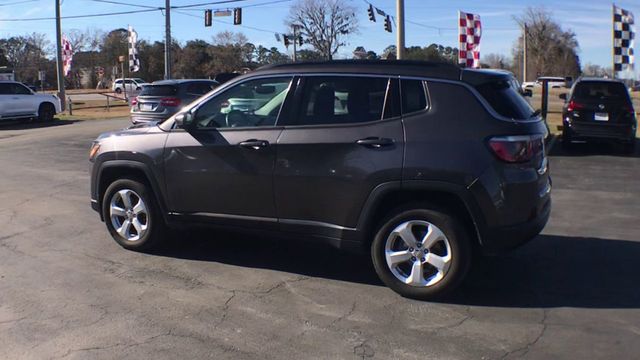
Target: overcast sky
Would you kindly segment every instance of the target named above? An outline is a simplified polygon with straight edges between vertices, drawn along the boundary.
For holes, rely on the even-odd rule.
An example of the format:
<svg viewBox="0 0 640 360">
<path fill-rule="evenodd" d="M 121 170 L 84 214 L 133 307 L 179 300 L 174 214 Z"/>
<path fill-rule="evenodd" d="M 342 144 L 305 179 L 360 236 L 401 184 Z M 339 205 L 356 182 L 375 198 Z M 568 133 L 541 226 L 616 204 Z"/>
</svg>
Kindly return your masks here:
<svg viewBox="0 0 640 360">
<path fill-rule="evenodd" d="M 450 0 L 446 1 L 424 0 L 405 0 L 407 25 L 406 46 L 425 46 L 432 43 L 438 43 L 447 46 L 457 46 L 457 10 L 480 14 L 483 22 L 482 54 L 499 53 L 511 56 L 511 49 L 520 32 L 513 17 L 522 13 L 528 6 L 545 6 L 562 26 L 575 32 L 580 45 L 581 64 L 592 63 L 610 67 L 612 60 L 612 19 L 611 3 L 603 0 L 517 0 Z M 203 7 L 172 12 L 172 35 L 181 42 L 198 38 L 208 40 L 217 32 L 225 30 L 241 31 L 256 45 L 275 46 L 286 52 L 282 43 L 277 43 L 274 34 L 286 32 L 283 22 L 294 0 L 262 6 L 275 0 L 248 0 L 232 4 L 210 5 L 212 9 L 241 6 L 247 6 L 243 12 L 243 26 L 230 25 L 232 18 L 214 18 L 214 27 L 208 28 L 203 27 Z M 52 20 L 8 22 L 1 20 L 8 19 L 50 17 L 54 15 L 53 0 L 0 0 L 0 36 L 5 37 L 33 32 L 47 33 L 53 41 L 56 26 Z M 161 40 L 164 36 L 164 17 L 160 10 L 146 13 L 79 19 L 63 19 L 63 30 L 75 29 L 98 28 L 106 31 L 130 25 L 134 26 L 143 40 Z M 368 20 L 366 9 L 368 5 L 362 0 L 353 0 L 359 20 L 359 33 L 349 38 L 349 44 L 339 55 L 351 56 L 351 52 L 357 45 L 378 52 L 395 42 L 395 34 L 385 33 L 381 20 L 374 24 Z M 62 12 L 64 16 L 135 10 L 144 10 L 140 7 L 103 3 L 92 0 L 62 0 Z M 615 4 L 634 12 L 640 24 L 640 0 L 623 0 Z M 390 14 L 395 14 L 395 0 L 370 0 L 372 4 Z M 118 0 L 126 3 L 147 6 L 164 6 L 164 0 Z M 172 6 L 203 3 L 207 0 L 172 0 Z M 636 65 L 636 74 L 640 73 L 640 65 Z"/>
</svg>

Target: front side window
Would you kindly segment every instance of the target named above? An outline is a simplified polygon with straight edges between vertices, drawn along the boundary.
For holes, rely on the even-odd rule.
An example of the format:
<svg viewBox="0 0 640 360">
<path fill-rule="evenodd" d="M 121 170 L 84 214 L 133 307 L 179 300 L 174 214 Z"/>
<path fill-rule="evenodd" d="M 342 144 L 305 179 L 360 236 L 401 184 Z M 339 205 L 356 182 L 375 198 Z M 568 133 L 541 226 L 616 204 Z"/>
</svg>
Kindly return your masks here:
<svg viewBox="0 0 640 360">
<path fill-rule="evenodd" d="M 391 106 L 386 106 L 390 80 L 388 78 L 339 76 L 332 77 L 328 76 L 311 76 L 306 78 L 298 125 L 304 125 L 340 124 L 370 122 L 392 117 Z"/>
<path fill-rule="evenodd" d="M 193 120 L 196 128 L 227 128 L 273 126 L 275 125 L 281 108 L 287 95 L 292 78 L 287 77 L 250 80 L 236 85 L 209 99 L 195 110 Z"/>
</svg>

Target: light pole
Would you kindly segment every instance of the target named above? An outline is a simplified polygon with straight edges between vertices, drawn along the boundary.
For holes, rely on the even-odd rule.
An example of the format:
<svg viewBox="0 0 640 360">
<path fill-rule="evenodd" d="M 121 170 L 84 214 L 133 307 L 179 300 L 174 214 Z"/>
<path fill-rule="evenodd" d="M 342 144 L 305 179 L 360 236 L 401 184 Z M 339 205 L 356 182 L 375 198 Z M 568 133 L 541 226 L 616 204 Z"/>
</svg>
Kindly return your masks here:
<svg viewBox="0 0 640 360">
<path fill-rule="evenodd" d="M 164 78 L 167 79 L 171 79 L 171 47 L 172 43 L 171 36 L 171 31 L 170 10 L 171 6 L 170 4 L 170 0 L 166 0 L 165 3 L 165 66 L 164 73 L 165 71 Z"/>
<path fill-rule="evenodd" d="M 62 55 L 62 40 L 61 21 L 60 0 L 55 0 L 56 28 L 56 64 L 57 74 L 58 96 L 61 103 L 61 108 L 63 112 L 66 107 L 65 85 L 64 80 L 63 62 Z"/>
<path fill-rule="evenodd" d="M 405 53 L 405 30 L 404 7 L 404 0 L 397 0 L 396 7 L 397 34 L 397 59 L 400 60 L 404 59 Z"/>
</svg>

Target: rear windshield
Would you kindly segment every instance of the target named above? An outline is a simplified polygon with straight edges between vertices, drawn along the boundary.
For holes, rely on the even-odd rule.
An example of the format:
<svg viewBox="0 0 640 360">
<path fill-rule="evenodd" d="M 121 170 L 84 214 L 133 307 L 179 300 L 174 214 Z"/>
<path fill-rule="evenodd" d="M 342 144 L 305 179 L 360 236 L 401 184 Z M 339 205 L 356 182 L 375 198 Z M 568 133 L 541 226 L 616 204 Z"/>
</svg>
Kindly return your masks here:
<svg viewBox="0 0 640 360">
<path fill-rule="evenodd" d="M 475 86 L 477 90 L 498 114 L 511 119 L 529 119 L 535 114 L 533 109 L 520 93 L 520 89 L 516 81 L 512 79 L 501 79 Z"/>
<path fill-rule="evenodd" d="M 624 100 L 629 101 L 627 90 L 622 83 L 610 82 L 583 81 L 576 84 L 574 90 L 573 97 L 577 99 L 588 100 L 596 100 L 609 99 L 613 100 L 617 99 L 622 101 Z"/>
<path fill-rule="evenodd" d="M 145 85 L 141 91 L 140 96 L 169 96 L 176 95 L 178 90 L 176 86 L 172 85 Z"/>
</svg>

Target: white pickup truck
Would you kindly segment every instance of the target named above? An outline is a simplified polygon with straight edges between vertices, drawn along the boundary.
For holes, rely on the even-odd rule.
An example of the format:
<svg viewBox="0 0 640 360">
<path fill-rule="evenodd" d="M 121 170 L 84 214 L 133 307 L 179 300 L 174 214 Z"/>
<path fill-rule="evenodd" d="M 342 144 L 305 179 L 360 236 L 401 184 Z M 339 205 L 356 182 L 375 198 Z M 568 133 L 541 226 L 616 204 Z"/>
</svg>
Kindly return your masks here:
<svg viewBox="0 0 640 360">
<path fill-rule="evenodd" d="M 26 119 L 33 118 L 42 121 L 51 121 L 57 113 L 61 113 L 61 105 L 60 100 L 57 96 L 49 94 L 41 94 L 35 93 L 30 89 L 21 83 L 12 81 L 0 81 L 0 120 L 13 119 Z"/>
</svg>

